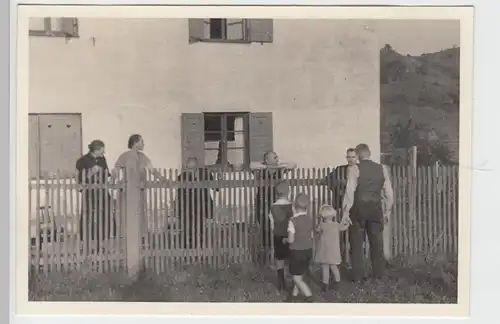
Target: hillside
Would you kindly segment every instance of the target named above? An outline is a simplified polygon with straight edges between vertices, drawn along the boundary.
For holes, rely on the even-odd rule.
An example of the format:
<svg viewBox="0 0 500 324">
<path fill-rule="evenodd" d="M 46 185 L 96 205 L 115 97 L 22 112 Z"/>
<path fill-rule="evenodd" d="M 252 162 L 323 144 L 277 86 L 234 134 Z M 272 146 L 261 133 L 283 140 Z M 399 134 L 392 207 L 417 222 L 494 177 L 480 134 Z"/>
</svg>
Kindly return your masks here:
<svg viewBox="0 0 500 324">
<path fill-rule="evenodd" d="M 414 145 L 418 145 L 421 152 L 427 150 L 426 146 L 431 146 L 437 150 L 446 151 L 446 157 L 434 158 L 447 162 L 456 162 L 458 158 L 459 112 L 459 48 L 446 49 L 440 52 L 416 56 L 402 55 L 393 50 L 390 45 L 386 45 L 381 51 L 381 131 L 382 153 L 392 152 L 396 148 L 402 148 Z M 440 155 L 434 152 L 435 156 Z"/>
</svg>

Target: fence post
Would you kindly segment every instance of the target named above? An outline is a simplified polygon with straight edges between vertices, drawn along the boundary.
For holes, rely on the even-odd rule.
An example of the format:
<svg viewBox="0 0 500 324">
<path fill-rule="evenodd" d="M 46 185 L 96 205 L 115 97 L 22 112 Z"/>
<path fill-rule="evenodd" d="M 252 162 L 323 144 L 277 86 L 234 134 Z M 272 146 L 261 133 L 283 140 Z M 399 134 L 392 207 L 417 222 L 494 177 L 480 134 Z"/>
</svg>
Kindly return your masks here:
<svg viewBox="0 0 500 324">
<path fill-rule="evenodd" d="M 138 278 L 141 267 L 141 253 L 140 253 L 142 244 L 141 235 L 141 218 L 140 205 L 141 191 L 140 184 L 130 180 L 130 176 L 126 173 L 124 174 L 125 182 L 125 206 L 126 204 L 125 213 L 125 225 L 126 227 L 125 234 L 127 273 L 130 279 L 134 281 Z"/>
<path fill-rule="evenodd" d="M 387 223 L 384 224 L 383 233 L 383 248 L 384 256 L 386 260 L 387 261 L 391 260 L 392 256 L 392 245 L 393 240 L 392 233 L 392 224 L 390 218 Z M 390 167 L 386 165 L 382 165 L 386 170 L 389 177 L 389 181 L 391 181 L 391 186 L 394 192 L 394 186 L 392 182 L 392 171 Z M 385 211 L 387 207 L 388 206 L 383 206 L 384 216 L 385 218 Z M 394 193 L 393 196 L 395 196 Z"/>
</svg>

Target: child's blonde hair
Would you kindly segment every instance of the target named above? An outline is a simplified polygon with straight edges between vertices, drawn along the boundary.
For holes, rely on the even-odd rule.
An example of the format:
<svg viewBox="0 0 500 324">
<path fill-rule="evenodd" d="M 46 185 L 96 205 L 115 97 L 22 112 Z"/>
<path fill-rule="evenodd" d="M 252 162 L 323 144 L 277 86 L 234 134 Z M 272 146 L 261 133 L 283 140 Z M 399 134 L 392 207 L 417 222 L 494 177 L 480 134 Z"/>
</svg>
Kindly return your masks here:
<svg viewBox="0 0 500 324">
<path fill-rule="evenodd" d="M 327 220 L 332 220 L 336 221 L 337 216 L 337 212 L 331 205 L 325 204 L 321 206 L 319 210 L 319 215 L 322 219 Z"/>
</svg>

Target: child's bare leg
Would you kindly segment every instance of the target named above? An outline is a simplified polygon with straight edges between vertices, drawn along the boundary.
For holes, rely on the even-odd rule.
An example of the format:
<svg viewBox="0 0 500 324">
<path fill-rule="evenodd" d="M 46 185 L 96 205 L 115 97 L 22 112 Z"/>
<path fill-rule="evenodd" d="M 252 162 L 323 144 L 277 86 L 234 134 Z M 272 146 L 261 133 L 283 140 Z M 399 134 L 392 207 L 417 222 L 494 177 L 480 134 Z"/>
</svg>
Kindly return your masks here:
<svg viewBox="0 0 500 324">
<path fill-rule="evenodd" d="M 295 283 L 292 291 L 292 295 L 293 297 L 297 297 L 299 294 L 299 289 L 297 285 Z"/>
<path fill-rule="evenodd" d="M 322 264 L 321 266 L 322 270 L 322 280 L 323 284 L 328 285 L 330 276 L 330 266 L 326 264 Z"/>
<path fill-rule="evenodd" d="M 277 276 L 278 284 L 278 289 L 282 290 L 285 289 L 286 284 L 285 279 L 285 261 L 276 259 Z"/>
<path fill-rule="evenodd" d="M 330 268 L 333 274 L 336 283 L 340 282 L 341 278 L 339 269 L 337 265 L 331 265 Z"/>
<path fill-rule="evenodd" d="M 300 292 L 306 297 L 311 297 L 312 295 L 312 293 L 309 287 L 305 282 L 302 275 L 294 275 L 293 278 L 295 285 L 294 290 L 296 286 Z"/>
</svg>

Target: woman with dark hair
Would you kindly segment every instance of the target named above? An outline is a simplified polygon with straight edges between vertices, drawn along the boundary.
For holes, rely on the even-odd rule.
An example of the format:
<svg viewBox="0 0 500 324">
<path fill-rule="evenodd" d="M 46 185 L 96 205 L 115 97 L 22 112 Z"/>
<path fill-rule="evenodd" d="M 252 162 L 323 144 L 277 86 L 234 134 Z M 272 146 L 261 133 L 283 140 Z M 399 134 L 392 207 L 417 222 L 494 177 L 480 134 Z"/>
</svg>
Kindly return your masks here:
<svg viewBox="0 0 500 324">
<path fill-rule="evenodd" d="M 97 250 L 100 251 L 100 238 L 108 239 L 112 236 L 116 236 L 116 221 L 113 212 L 111 195 L 108 190 L 101 188 L 97 189 L 82 189 L 83 201 L 82 213 L 80 219 L 80 238 L 81 242 L 97 241 Z M 90 184 L 105 183 L 110 175 L 107 163 L 104 156 L 105 150 L 105 144 L 100 140 L 94 140 L 88 146 L 89 152 L 76 161 L 76 168 L 78 172 L 78 183 L 83 184 Z"/>
<path fill-rule="evenodd" d="M 214 203 L 211 194 L 211 188 L 178 188 L 176 194 L 175 208 L 177 217 L 180 221 L 182 225 L 182 237 L 183 247 L 189 249 L 205 247 L 205 220 L 213 218 L 214 210 Z M 185 182 L 183 183 L 210 181 L 214 180 L 213 174 L 207 169 L 198 167 L 198 159 L 194 157 L 189 157 L 184 168 L 177 178 L 177 182 Z M 199 240 L 195 239 L 199 236 Z M 220 190 L 217 187 L 216 191 Z"/>
<path fill-rule="evenodd" d="M 263 161 L 262 163 L 258 162 L 251 163 L 250 167 L 255 176 L 255 179 L 260 180 L 255 199 L 255 216 L 261 232 L 261 240 L 260 244 L 261 252 L 268 253 L 271 246 L 272 234 L 270 226 L 270 220 L 268 216 L 270 211 L 271 206 L 277 199 L 276 185 L 283 179 L 285 173 L 297 166 L 293 163 L 286 163 L 280 162 L 277 154 L 272 151 L 264 153 Z"/>
<path fill-rule="evenodd" d="M 135 236 L 135 239 L 128 240 L 132 246 L 128 247 L 130 253 L 136 248 L 140 249 L 141 244 L 144 244 L 144 239 L 147 232 L 147 219 L 144 214 L 142 209 L 144 196 L 141 188 L 141 184 L 146 175 L 146 172 L 152 173 L 155 177 L 163 180 L 165 179 L 159 172 L 155 170 L 149 158 L 143 153 L 144 147 L 144 141 L 141 135 L 134 134 L 129 137 L 127 145 L 129 150 L 121 154 L 115 163 L 115 167 L 112 173 L 112 178 L 118 178 L 120 170 L 124 170 L 126 179 L 126 195 L 122 198 L 126 205 L 126 212 L 125 219 L 126 229 L 125 235 L 131 238 Z"/>
</svg>

